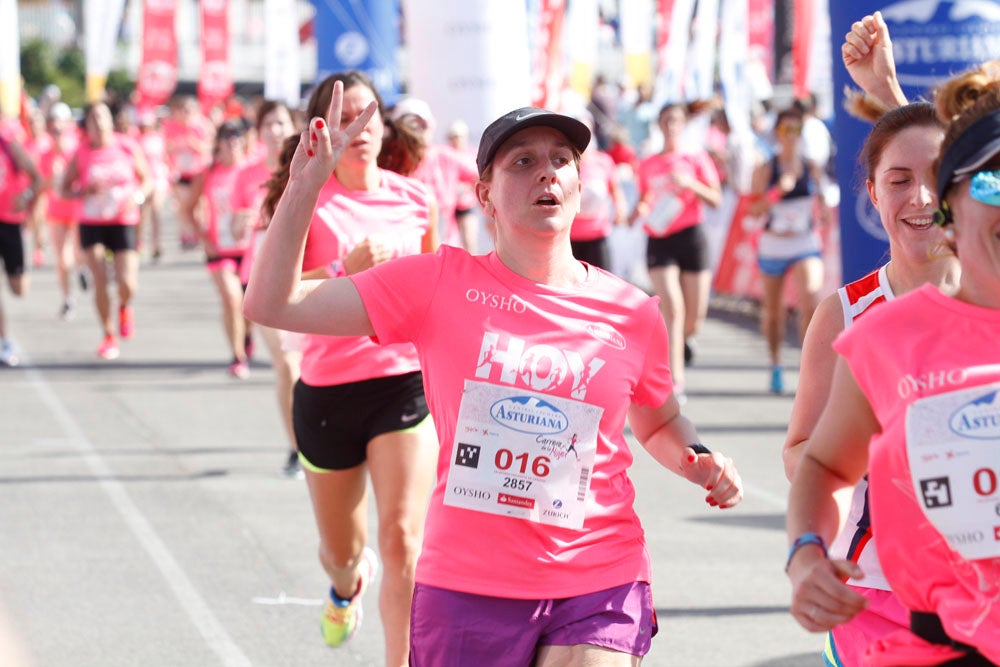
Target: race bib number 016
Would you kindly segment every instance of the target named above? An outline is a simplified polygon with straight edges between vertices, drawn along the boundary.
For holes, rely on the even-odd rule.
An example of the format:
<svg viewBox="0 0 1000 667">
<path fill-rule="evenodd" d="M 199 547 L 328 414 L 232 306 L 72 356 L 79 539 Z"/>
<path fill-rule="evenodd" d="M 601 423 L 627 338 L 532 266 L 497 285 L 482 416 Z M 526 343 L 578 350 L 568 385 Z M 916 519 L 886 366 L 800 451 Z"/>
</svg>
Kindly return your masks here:
<svg viewBox="0 0 1000 667">
<path fill-rule="evenodd" d="M 915 401 L 907 408 L 906 423 L 907 451 L 915 494 L 925 515 L 948 542 L 950 547 L 969 560 L 1000 557 L 1000 382 L 932 396 Z"/>
<path fill-rule="evenodd" d="M 603 409 L 583 402 L 467 379 L 463 392 L 444 501 L 447 505 L 568 528 L 582 529 L 588 492 L 596 453 L 598 428 Z"/>
</svg>

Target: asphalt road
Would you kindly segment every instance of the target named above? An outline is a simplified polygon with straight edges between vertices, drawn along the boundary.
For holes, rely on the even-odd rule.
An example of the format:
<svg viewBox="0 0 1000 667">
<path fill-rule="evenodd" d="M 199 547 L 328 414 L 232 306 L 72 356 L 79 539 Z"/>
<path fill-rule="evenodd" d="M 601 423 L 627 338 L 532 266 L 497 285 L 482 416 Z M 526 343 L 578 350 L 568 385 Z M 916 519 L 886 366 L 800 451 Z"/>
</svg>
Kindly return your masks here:
<svg viewBox="0 0 1000 667">
<path fill-rule="evenodd" d="M 78 316 L 68 323 L 57 320 L 59 303 L 52 268 L 34 270 L 31 294 L 16 302 L 4 286 L 3 300 L 11 332 L 24 354 L 20 368 L 0 370 L 0 605 L 39 666 L 307 665 L 366 666 L 382 664 L 381 630 L 374 591 L 367 593 L 365 626 L 348 646 L 335 651 L 324 646 L 319 635 L 319 606 L 327 584 L 316 557 L 317 537 L 304 482 L 281 476 L 285 447 L 273 395 L 272 375 L 265 359 L 255 363 L 248 381 L 230 379 L 216 296 L 198 254 L 169 249 L 160 265 L 143 264 L 135 309 L 137 333 L 114 362 L 101 361 L 93 354 L 101 335 L 87 294 L 82 295 Z M 786 548 L 783 526 L 787 488 L 779 455 L 792 398 L 768 395 L 764 345 L 746 318 L 714 315 L 699 338 L 698 357 L 689 372 L 689 402 L 684 410 L 699 427 L 703 442 L 734 457 L 746 483 L 746 501 L 731 511 L 712 510 L 702 502 L 702 491 L 660 468 L 639 448 L 632 474 L 638 489 L 638 510 L 648 534 L 660 631 L 645 666 L 803 667 L 820 665 L 821 637 L 801 631 L 788 614 L 789 586 L 782 570 Z M 788 382 L 794 388 L 797 350 L 788 350 Z"/>
</svg>

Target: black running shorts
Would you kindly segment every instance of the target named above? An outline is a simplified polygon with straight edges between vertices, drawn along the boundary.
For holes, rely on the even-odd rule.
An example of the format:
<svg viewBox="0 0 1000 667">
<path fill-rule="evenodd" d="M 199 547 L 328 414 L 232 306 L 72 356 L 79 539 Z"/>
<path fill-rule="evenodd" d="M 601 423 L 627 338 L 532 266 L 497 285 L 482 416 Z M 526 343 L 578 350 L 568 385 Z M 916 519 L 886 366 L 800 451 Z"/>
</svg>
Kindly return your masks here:
<svg viewBox="0 0 1000 667">
<path fill-rule="evenodd" d="M 293 425 L 300 454 L 313 469 L 328 470 L 343 470 L 358 466 L 366 460 L 368 443 L 377 436 L 387 433 L 408 430 L 422 423 L 429 413 L 423 390 L 422 373 L 415 372 L 404 375 L 384 377 L 331 386 L 311 386 L 299 380 L 294 388 L 293 401 Z"/>
</svg>

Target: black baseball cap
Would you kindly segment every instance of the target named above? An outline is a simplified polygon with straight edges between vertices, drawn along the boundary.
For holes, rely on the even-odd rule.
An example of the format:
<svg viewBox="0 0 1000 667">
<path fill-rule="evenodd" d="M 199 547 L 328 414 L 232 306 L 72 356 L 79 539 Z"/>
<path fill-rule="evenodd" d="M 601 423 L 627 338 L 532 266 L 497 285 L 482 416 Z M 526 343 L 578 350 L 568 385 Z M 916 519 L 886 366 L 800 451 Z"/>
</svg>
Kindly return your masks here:
<svg viewBox="0 0 1000 667">
<path fill-rule="evenodd" d="M 561 131 L 582 154 L 590 144 L 591 132 L 583 123 L 571 117 L 535 107 L 523 107 L 507 113 L 496 120 L 487 127 L 480 140 L 476 162 L 480 178 L 492 161 L 502 144 L 514 134 L 526 128 L 537 126 L 546 126 Z"/>
</svg>

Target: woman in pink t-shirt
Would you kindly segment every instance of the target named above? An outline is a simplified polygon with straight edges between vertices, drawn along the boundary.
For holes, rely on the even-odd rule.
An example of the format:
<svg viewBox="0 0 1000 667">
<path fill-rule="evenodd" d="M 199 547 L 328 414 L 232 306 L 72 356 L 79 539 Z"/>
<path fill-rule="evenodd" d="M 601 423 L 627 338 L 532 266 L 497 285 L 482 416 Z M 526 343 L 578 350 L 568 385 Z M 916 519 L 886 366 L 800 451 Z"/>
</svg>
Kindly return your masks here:
<svg viewBox="0 0 1000 667">
<path fill-rule="evenodd" d="M 886 579 L 909 613 L 909 627 L 871 642 L 863 658 L 865 665 L 937 665 L 988 666 L 1000 663 L 1000 534 L 994 509 L 1000 500 L 997 463 L 1000 444 L 1000 231 L 1000 60 L 953 78 L 938 88 L 935 97 L 939 117 L 948 124 L 936 170 L 937 213 L 934 220 L 945 227 L 945 239 L 962 266 L 957 289 L 949 293 L 927 284 L 872 310 L 838 337 L 833 346 L 843 358 L 837 362 L 830 398 L 812 434 L 792 484 L 787 524 L 791 546 L 786 567 L 793 586 L 792 614 L 805 629 L 822 632 L 850 620 L 870 605 L 869 598 L 842 582 L 845 575 L 858 579 L 864 574 L 856 564 L 828 557 L 825 546 L 841 525 L 851 489 L 867 471 L 873 533 Z"/>
<path fill-rule="evenodd" d="M 232 358 L 227 370 L 235 379 L 249 378 L 249 366 L 246 350 L 247 327 L 242 314 L 243 289 L 240 278 L 240 265 L 248 244 L 247 229 L 238 236 L 235 232 L 231 199 L 244 158 L 244 133 L 242 123 L 227 121 L 218 128 L 211 165 L 192 179 L 188 204 L 182 211 L 183 216 L 203 246 L 206 258 L 206 265 L 220 298 L 224 331 Z"/>
<path fill-rule="evenodd" d="M 137 141 L 141 147 L 149 167 L 152 189 L 149 197 L 143 204 L 141 214 L 140 241 L 148 226 L 151 243 L 151 257 L 154 263 L 159 261 L 162 255 L 161 234 L 163 205 L 170 190 L 170 178 L 166 142 L 155 109 L 143 109 L 138 112 L 137 124 L 138 128 Z"/>
<path fill-rule="evenodd" d="M 362 333 L 352 338 L 307 334 L 302 343 L 301 377 L 294 387 L 293 421 L 300 458 L 309 487 L 320 535 L 320 560 L 332 583 L 321 621 L 324 642 L 339 647 L 358 631 L 362 594 L 375 577 L 378 561 L 368 543 L 366 483 L 370 476 L 378 511 L 378 548 L 384 567 L 379 598 L 387 665 L 406 665 L 414 565 L 419 551 L 428 494 L 433 480 L 434 433 L 426 402 L 416 351 L 411 344 L 381 345 Z M 388 124 L 379 113 L 365 123 L 320 191 L 305 244 L 298 256 L 302 273 L 311 278 L 353 274 L 393 258 L 436 250 L 436 225 L 432 224 L 432 197 L 424 183 L 378 167 Z M 361 116 L 369 104 L 384 108 L 372 82 L 361 72 L 350 71 L 329 76 L 312 94 L 307 111 L 314 117 L 328 108 L 335 84 L 343 87 L 344 123 Z M 280 197 L 287 178 L 297 176 L 298 164 L 292 159 L 275 175 L 264 208 L 269 209 Z M 270 261 L 260 256 L 249 282 L 265 280 L 259 264 Z M 293 150 L 301 138 L 293 137 L 286 145 Z M 413 154 L 401 160 L 397 164 L 414 164 Z M 270 224 L 264 243 L 274 232 Z"/>
<path fill-rule="evenodd" d="M 623 224 L 627 222 L 626 202 L 619 181 L 617 167 L 610 155 L 599 150 L 596 141 L 592 138 L 591 144 L 581 157 L 580 174 L 582 191 L 580 211 L 574 219 L 570 236 L 574 257 L 605 270 L 611 270 L 610 249 L 608 243 L 613 224 Z M 593 132 L 593 118 L 587 111 L 577 117 Z"/>
<path fill-rule="evenodd" d="M 411 664 L 501 666 L 576 664 L 638 664 L 656 630 L 650 587 L 649 559 L 627 471 L 633 459 L 623 433 L 627 418 L 636 437 L 661 464 L 706 489 L 709 506 L 731 507 L 742 499 L 742 484 L 731 460 L 700 445 L 693 424 L 680 414 L 666 362 L 666 331 L 655 300 L 616 277 L 573 259 L 568 233 L 580 204 L 579 157 L 590 141 L 590 130 L 573 118 L 534 108 L 514 109 L 485 130 L 478 154 L 477 201 L 496 222 L 496 251 L 479 257 L 446 245 L 436 254 L 401 257 L 345 279 L 303 283 L 294 257 L 302 252 L 317 199 L 377 110 L 374 103 L 361 111 L 344 98 L 347 123 L 341 121 L 342 91 L 337 85 L 328 112 L 332 136 L 323 118 L 314 117 L 292 161 L 291 177 L 261 250 L 244 306 L 250 316 L 276 326 L 331 335 L 373 335 L 383 344 L 415 343 L 425 375 L 425 388 L 439 437 L 438 475 L 428 514 L 425 542 L 417 567 L 410 649 Z"/>
<path fill-rule="evenodd" d="M 130 137 L 114 132 L 111 109 L 104 103 L 96 103 L 85 108 L 83 123 L 88 138 L 80 146 L 65 172 L 63 186 L 63 198 L 80 199 L 79 231 L 81 243 L 94 284 L 95 302 L 104 336 L 96 352 L 103 359 L 113 359 L 119 356 L 118 340 L 113 333 L 106 261 L 107 250 L 113 254 L 114 272 L 118 289 L 119 334 L 124 340 L 132 337 L 135 326 L 131 302 L 136 292 L 138 276 L 137 229 L 141 206 L 149 191 L 148 169 L 140 147 Z"/>
<path fill-rule="evenodd" d="M 640 196 L 631 220 L 641 222 L 647 235 L 647 266 L 654 293 L 660 298 L 660 305 L 670 336 L 670 368 L 679 392 L 683 397 L 685 389 L 684 361 L 692 355 L 691 341 L 706 317 L 711 276 L 707 239 L 702 225 L 705 205 L 718 207 L 722 195 L 717 172 L 710 156 L 703 150 L 687 151 L 682 149 L 681 142 L 687 118 L 685 106 L 670 102 L 660 109 L 658 121 L 664 140 L 662 152 L 644 159 L 639 165 L 637 177 Z"/>
<path fill-rule="evenodd" d="M 255 251 L 262 239 L 270 216 L 263 213 L 262 206 L 267 190 L 267 184 L 273 173 L 279 169 L 281 150 L 286 139 L 295 133 L 295 126 L 288 108 L 283 102 L 265 100 L 256 111 L 258 141 L 265 152 L 263 157 L 242 167 L 236 181 L 231 200 L 236 235 L 248 234 L 250 239 L 240 267 L 240 280 L 243 285 L 248 283 Z M 271 327 L 257 326 L 257 330 L 267 346 L 274 374 L 279 409 L 288 439 L 288 451 L 283 471 L 290 477 L 302 476 L 292 419 L 293 389 L 300 375 L 301 349 L 292 336 Z M 252 356 L 247 348 L 247 357 Z"/>
<path fill-rule="evenodd" d="M 72 275 L 77 265 L 82 266 L 84 262 L 78 234 L 77 221 L 79 213 L 77 201 L 64 199 L 61 195 L 66 168 L 78 149 L 80 139 L 79 128 L 73 119 L 71 110 L 65 103 L 59 102 L 52 106 L 49 113 L 49 133 L 52 138 L 52 147 L 39 166 L 46 183 L 45 187 L 47 192 L 46 213 L 50 242 L 54 256 L 57 278 L 62 299 L 60 317 L 67 320 L 75 313 L 75 303 L 71 294 Z"/>
<path fill-rule="evenodd" d="M 42 180 L 37 167 L 22 146 L 15 132 L 0 119 L 0 259 L 12 293 L 19 297 L 25 294 L 29 287 L 29 277 L 25 270 L 25 257 L 22 227 L 30 209 L 41 190 Z M 0 300 L 0 365 L 13 366 L 18 364 L 19 358 L 13 343 L 8 337 L 3 305 Z"/>
<path fill-rule="evenodd" d="M 172 99 L 169 106 L 170 112 L 162 124 L 168 158 L 173 178 L 173 193 L 180 209 L 191 206 L 191 193 L 190 188 L 193 178 L 210 164 L 214 126 L 202 113 L 197 100 L 191 95 L 181 95 Z M 192 221 L 181 218 L 180 238 L 182 249 L 189 250 L 197 247 L 198 243 L 196 230 L 190 226 Z"/>
</svg>

